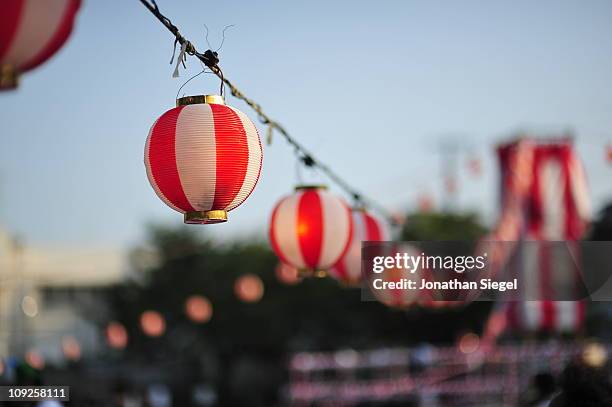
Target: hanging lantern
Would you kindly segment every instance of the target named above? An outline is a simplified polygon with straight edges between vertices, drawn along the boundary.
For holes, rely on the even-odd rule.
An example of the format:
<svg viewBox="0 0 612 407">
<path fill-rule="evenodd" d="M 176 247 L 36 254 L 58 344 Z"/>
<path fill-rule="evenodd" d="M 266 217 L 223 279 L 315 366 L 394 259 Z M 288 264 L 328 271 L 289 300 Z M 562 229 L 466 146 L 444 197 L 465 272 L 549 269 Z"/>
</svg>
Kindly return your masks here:
<svg viewBox="0 0 612 407">
<path fill-rule="evenodd" d="M 33 368 L 37 370 L 43 370 L 45 366 L 45 359 L 40 352 L 34 349 L 32 350 L 27 351 L 24 358 L 26 363 Z"/>
<path fill-rule="evenodd" d="M 71 336 L 67 336 L 62 339 L 62 350 L 64 355 L 68 360 L 75 361 L 79 360 L 81 356 L 81 348 L 79 343 L 75 337 Z"/>
<path fill-rule="evenodd" d="M 194 322 L 199 323 L 204 323 L 209 321 L 212 316 L 213 310 L 212 306 L 209 300 L 202 296 L 197 295 L 193 295 L 188 298 L 185 303 L 185 312 L 188 317 Z"/>
<path fill-rule="evenodd" d="M 316 186 L 298 186 L 295 193 L 280 200 L 277 204 L 272 214 L 269 232 L 271 244 L 273 249 L 282 262 L 294 266 L 303 274 L 307 274 L 321 276 L 338 261 L 348 248 L 352 229 L 352 222 L 350 210 L 343 200 L 326 191 L 326 187 Z"/>
<path fill-rule="evenodd" d="M 256 127 L 245 114 L 232 107 L 225 105 L 222 97 L 213 95 L 184 97 L 177 100 L 177 107 L 169 110 L 160 117 L 151 128 L 145 148 L 145 164 L 149 181 L 157 195 L 170 207 L 184 214 L 184 222 L 190 224 L 204 224 L 226 222 L 228 212 L 240 205 L 252 192 L 258 180 L 262 164 L 263 153 Z"/>
<path fill-rule="evenodd" d="M 434 207 L 434 201 L 431 195 L 427 194 L 422 194 L 418 197 L 417 201 L 418 211 L 421 213 L 429 213 L 433 211 Z"/>
<path fill-rule="evenodd" d="M 612 145 L 608 145 L 606 148 L 606 158 L 608 163 L 611 164 L 612 164 Z"/>
<path fill-rule="evenodd" d="M 160 313 L 156 311 L 149 310 L 142 313 L 140 319 L 140 325 L 142 330 L 147 336 L 154 337 L 158 337 L 162 335 L 165 331 L 166 327 L 166 323 L 164 317 Z"/>
<path fill-rule="evenodd" d="M 480 160 L 478 157 L 474 156 L 469 159 L 467 163 L 468 170 L 472 176 L 476 178 L 481 176 L 482 170 L 482 165 Z"/>
<path fill-rule="evenodd" d="M 278 280 L 283 283 L 287 285 L 294 285 L 300 282 L 301 278 L 299 275 L 299 271 L 294 267 L 290 265 L 286 264 L 280 261 L 275 268 L 275 273 Z"/>
<path fill-rule="evenodd" d="M 349 285 L 356 285 L 362 280 L 361 265 L 361 250 L 363 241 L 385 241 L 389 239 L 389 235 L 387 227 L 385 223 L 362 208 L 357 208 L 352 211 L 353 228 L 349 246 L 346 252 L 338 262 L 329 270 L 329 274 L 334 278 Z"/>
<path fill-rule="evenodd" d="M 243 302 L 252 303 L 257 302 L 263 297 L 264 291 L 264 285 L 261 279 L 257 275 L 253 274 L 245 274 L 237 279 L 235 282 L 234 288 L 236 296 Z"/>
<path fill-rule="evenodd" d="M 121 323 L 113 321 L 109 323 L 106 329 L 106 338 L 108 343 L 112 348 L 121 349 L 126 347 L 128 342 L 128 334 L 126 329 Z"/>
<path fill-rule="evenodd" d="M 0 90 L 13 89 L 17 87 L 20 74 L 36 67 L 46 61 L 60 49 L 71 33 L 76 15 L 80 6 L 81 0 L 12 0 L 3 2 L 0 8 Z"/>
</svg>

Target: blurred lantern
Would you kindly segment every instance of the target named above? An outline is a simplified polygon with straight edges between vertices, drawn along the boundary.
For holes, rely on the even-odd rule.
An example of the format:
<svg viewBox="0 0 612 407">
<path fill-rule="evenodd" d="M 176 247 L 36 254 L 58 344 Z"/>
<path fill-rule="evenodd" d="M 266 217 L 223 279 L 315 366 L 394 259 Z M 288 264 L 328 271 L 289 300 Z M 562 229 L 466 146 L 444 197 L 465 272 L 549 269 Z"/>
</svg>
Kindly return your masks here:
<svg viewBox="0 0 612 407">
<path fill-rule="evenodd" d="M 398 212 L 394 212 L 392 213 L 391 214 L 391 220 L 393 225 L 397 226 L 401 226 L 405 224 L 407 219 L 406 215 L 404 213 Z"/>
<path fill-rule="evenodd" d="M 197 295 L 193 295 L 188 298 L 185 303 L 185 311 L 188 317 L 193 321 L 197 323 L 204 323 L 209 321 L 212 315 L 212 306 L 209 300 L 201 296 Z"/>
<path fill-rule="evenodd" d="M 282 262 L 295 267 L 303 274 L 323 276 L 326 270 L 333 266 L 341 257 L 348 248 L 352 230 L 352 221 L 350 211 L 344 201 L 328 192 L 325 187 L 317 186 L 298 186 L 295 193 L 280 200 L 273 211 L 270 224 L 269 235 L 273 250 Z"/>
<path fill-rule="evenodd" d="M 108 343 L 112 348 L 121 349 L 126 347 L 128 340 L 128 336 L 127 332 L 125 328 L 122 324 L 112 321 L 114 322 L 109 323 L 106 329 L 106 338 Z"/>
<path fill-rule="evenodd" d="M 472 157 L 468 159 L 467 165 L 469 173 L 474 177 L 478 177 L 481 175 L 482 171 L 482 167 L 480 159 L 477 157 Z"/>
<path fill-rule="evenodd" d="M 76 14 L 80 6 L 81 0 L 12 0 L 3 2 L 0 8 L 0 90 L 13 89 L 17 87 L 20 74 L 36 67 L 44 62 L 57 52 L 68 38 L 72 30 Z"/>
<path fill-rule="evenodd" d="M 258 302 L 262 298 L 264 291 L 264 287 L 263 283 L 260 278 L 256 275 L 252 274 L 245 274 L 237 279 L 234 287 L 236 296 L 242 301 L 251 303 L 254 302 Z"/>
<path fill-rule="evenodd" d="M 81 348 L 77 340 L 72 336 L 68 336 L 63 338 L 62 339 L 62 351 L 67 360 L 76 361 L 81 358 Z"/>
<path fill-rule="evenodd" d="M 261 143 L 255 126 L 245 114 L 232 107 L 225 105 L 222 97 L 213 95 L 184 97 L 177 100 L 177 107 L 169 110 L 160 117 L 151 128 L 145 147 L 145 164 L 149 181 L 157 195 L 170 207 L 184 214 L 184 223 L 195 224 L 221 223 L 227 221 L 227 213 L 241 204 L 252 192 L 259 178 L 263 157 Z"/>
<path fill-rule="evenodd" d="M 296 284 L 301 281 L 301 279 L 296 268 L 290 265 L 286 264 L 282 262 L 279 262 L 276 267 L 275 272 L 278 280 L 283 283 L 288 285 L 292 285 Z"/>
<path fill-rule="evenodd" d="M 606 154 L 607 162 L 610 164 L 612 164 L 612 145 L 608 145 L 606 148 Z"/>
<path fill-rule="evenodd" d="M 458 347 L 460 351 L 465 354 L 469 354 L 475 352 L 479 347 L 480 343 L 480 339 L 478 335 L 474 333 L 469 332 L 461 336 L 458 343 Z"/>
<path fill-rule="evenodd" d="M 428 213 L 432 211 L 434 207 L 434 205 L 433 198 L 428 194 L 422 194 L 417 198 L 418 211 L 422 213 Z"/>
<path fill-rule="evenodd" d="M 38 351 L 34 350 L 29 350 L 25 355 L 25 361 L 28 365 L 37 370 L 41 370 L 44 369 L 45 365 L 45 361 L 43 357 Z"/>
<path fill-rule="evenodd" d="M 387 268 L 381 273 L 373 273 L 371 269 L 366 271 L 367 283 L 375 299 L 389 307 L 396 308 L 405 308 L 417 304 L 422 305 L 431 302 L 431 294 L 429 290 L 420 288 L 422 280 L 431 280 L 429 270 L 423 268 L 421 264 L 414 271 L 408 268 L 398 267 L 394 263 L 394 267 Z M 385 255 L 390 256 L 395 258 L 398 254 L 402 257 L 406 254 L 407 256 L 418 257 L 422 255 L 422 252 L 412 245 L 401 243 L 391 248 Z M 391 283 L 395 285 L 392 288 L 386 287 L 378 289 L 375 287 L 382 287 L 381 283 Z M 411 289 L 407 287 L 411 281 L 415 288 Z M 380 280 L 378 283 L 374 280 Z"/>
<path fill-rule="evenodd" d="M 600 368 L 606 364 L 608 358 L 607 351 L 605 347 L 599 343 L 595 342 L 590 342 L 583 350 L 582 355 L 582 359 L 586 365 L 596 368 Z"/>
<path fill-rule="evenodd" d="M 165 321 L 163 317 L 159 312 L 155 311 L 146 311 L 141 314 L 140 322 L 141 328 L 146 335 L 153 337 L 158 337 L 162 335 L 165 331 L 166 326 Z"/>
<path fill-rule="evenodd" d="M 353 223 L 352 234 L 348 249 L 338 262 L 329 270 L 329 274 L 334 278 L 349 285 L 356 285 L 362 280 L 361 265 L 361 256 L 362 242 L 367 241 L 385 241 L 389 239 L 388 229 L 385 223 L 362 208 L 352 210 L 352 219 Z"/>
<path fill-rule="evenodd" d="M 444 186 L 446 193 L 451 194 L 453 194 L 457 192 L 457 184 L 456 179 L 452 176 L 446 176 L 444 179 Z"/>
</svg>

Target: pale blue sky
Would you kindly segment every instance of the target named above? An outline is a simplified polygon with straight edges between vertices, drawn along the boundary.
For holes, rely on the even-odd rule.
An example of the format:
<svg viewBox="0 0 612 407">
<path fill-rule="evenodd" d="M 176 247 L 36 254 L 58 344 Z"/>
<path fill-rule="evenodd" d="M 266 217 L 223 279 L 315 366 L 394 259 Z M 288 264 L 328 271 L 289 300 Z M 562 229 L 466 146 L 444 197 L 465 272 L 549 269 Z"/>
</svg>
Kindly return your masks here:
<svg viewBox="0 0 612 407">
<path fill-rule="evenodd" d="M 220 2 L 159 0 L 160 7 L 202 51 L 206 49 L 204 23 L 209 27 L 211 45 L 220 44 L 222 27 L 233 24 L 220 55 L 224 73 L 322 159 L 361 189 L 391 209 L 414 207 L 417 196 L 425 190 L 439 196 L 441 190 L 438 147 L 440 140 L 452 134 L 463 147 L 484 157 L 485 177 L 475 181 L 461 171 L 459 208 L 477 210 L 489 222 L 496 214 L 497 170 L 492 152 L 494 144 L 518 129 L 532 129 L 543 132 L 572 128 L 577 135 L 578 149 L 585 160 L 596 209 L 612 197 L 612 168 L 603 161 L 604 145 L 612 141 L 612 1 L 366 1 L 226 1 Z M 136 0 L 90 1 L 85 1 L 72 39 L 53 60 L 23 78 L 22 86 L 16 92 L 0 94 L 0 224 L 29 241 L 39 243 L 128 246 L 140 242 L 146 221 L 181 224 L 181 216 L 162 204 L 148 184 L 143 165 L 143 147 L 150 126 L 159 115 L 172 106 L 178 86 L 199 68 L 196 60 L 188 60 L 189 71 L 178 80 L 171 78 L 172 37 Z M 280 196 L 290 191 L 296 180 L 294 159 L 290 149 L 278 136 L 271 147 L 265 147 L 262 179 L 248 202 L 230 214 L 229 223 L 204 228 L 218 238 L 265 233 L 270 210 Z M 212 77 L 194 79 L 184 90 L 187 94 L 214 93 L 219 82 Z M 254 117 L 246 106 L 230 97 L 227 101 Z"/>
</svg>

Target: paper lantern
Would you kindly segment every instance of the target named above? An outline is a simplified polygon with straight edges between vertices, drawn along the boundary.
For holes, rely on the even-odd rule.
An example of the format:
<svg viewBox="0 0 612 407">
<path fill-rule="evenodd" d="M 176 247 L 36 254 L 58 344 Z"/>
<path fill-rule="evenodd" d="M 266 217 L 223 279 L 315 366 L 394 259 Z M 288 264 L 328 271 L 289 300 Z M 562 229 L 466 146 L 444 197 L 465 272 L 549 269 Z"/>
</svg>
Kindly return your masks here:
<svg viewBox="0 0 612 407">
<path fill-rule="evenodd" d="M 125 328 L 121 323 L 116 322 L 112 322 L 107 325 L 106 331 L 106 338 L 108 343 L 112 348 L 121 349 L 126 347 L 128 342 L 128 334 Z"/>
<path fill-rule="evenodd" d="M 33 368 L 37 370 L 41 370 L 44 369 L 45 365 L 45 360 L 44 358 L 39 351 L 35 350 L 30 350 L 28 351 L 27 351 L 24 358 L 27 364 Z"/>
<path fill-rule="evenodd" d="M 294 285 L 300 282 L 301 278 L 297 269 L 290 265 L 286 264 L 280 261 L 275 268 L 275 273 L 278 280 L 283 283 L 287 285 Z"/>
<path fill-rule="evenodd" d="M 199 323 L 204 323 L 210 320 L 213 311 L 212 306 L 209 300 L 204 297 L 197 295 L 193 295 L 188 298 L 185 303 L 185 312 L 190 319 L 194 322 Z"/>
<path fill-rule="evenodd" d="M 0 7 L 0 90 L 12 89 L 17 87 L 20 74 L 38 66 L 47 60 L 59 50 L 68 38 L 72 30 L 75 18 L 80 6 L 81 0 L 11 0 L 3 1 Z"/>
<path fill-rule="evenodd" d="M 334 278 L 349 285 L 356 285 L 362 280 L 361 265 L 361 250 L 363 241 L 385 241 L 389 239 L 389 234 L 387 226 L 384 222 L 371 214 L 362 208 L 356 208 L 352 212 L 353 229 L 348 249 L 339 261 L 329 270 L 329 274 Z"/>
<path fill-rule="evenodd" d="M 144 312 L 141 314 L 140 323 L 142 331 L 148 336 L 153 337 L 159 337 L 165 332 L 166 326 L 165 320 L 163 316 L 158 312 L 149 310 Z"/>
<path fill-rule="evenodd" d="M 62 350 L 64 355 L 68 360 L 75 361 L 79 360 L 81 356 L 81 348 L 79 343 L 75 337 L 71 336 L 67 336 L 62 339 Z"/>
<path fill-rule="evenodd" d="M 244 302 L 252 303 L 257 302 L 263 297 L 264 291 L 264 287 L 263 283 L 259 277 L 254 274 L 247 274 L 238 278 L 235 283 L 234 289 L 237 297 Z"/>
<path fill-rule="evenodd" d="M 303 274 L 312 274 L 321 275 L 338 261 L 348 248 L 352 231 L 352 220 L 350 210 L 343 200 L 326 191 L 325 187 L 317 186 L 301 186 L 296 188 L 295 193 L 280 200 L 273 211 L 270 224 L 269 235 L 273 249 L 281 261 L 297 268 Z"/>
<path fill-rule="evenodd" d="M 163 114 L 151 128 L 145 147 L 145 164 L 149 181 L 159 198 L 173 209 L 184 214 L 184 223 L 195 224 L 221 223 L 227 221 L 227 213 L 244 202 L 254 189 L 260 175 L 263 154 L 260 139 L 255 126 L 245 114 L 234 108 L 226 105 L 220 96 L 208 95 L 185 97 L 177 100 L 177 106 Z"/>
<path fill-rule="evenodd" d="M 482 173 L 482 165 L 480 159 L 477 157 L 472 157 L 467 161 L 467 166 L 468 170 L 473 177 L 479 177 Z"/>
</svg>

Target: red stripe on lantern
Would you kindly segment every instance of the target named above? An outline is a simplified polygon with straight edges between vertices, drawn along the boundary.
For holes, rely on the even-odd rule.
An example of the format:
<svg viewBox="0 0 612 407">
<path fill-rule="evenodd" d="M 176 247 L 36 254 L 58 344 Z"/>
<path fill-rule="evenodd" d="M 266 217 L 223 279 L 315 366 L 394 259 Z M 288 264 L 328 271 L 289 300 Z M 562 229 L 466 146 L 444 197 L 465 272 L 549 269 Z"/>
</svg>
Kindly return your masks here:
<svg viewBox="0 0 612 407">
<path fill-rule="evenodd" d="M 4 56 L 9 49 L 13 41 L 21 20 L 20 16 L 23 10 L 24 2 L 20 1 L 9 1 L 2 4 L 2 16 L 0 19 L 0 39 L 3 39 L 0 42 L 0 59 Z"/>
<path fill-rule="evenodd" d="M 157 122 L 152 130 L 149 147 L 149 159 L 152 175 L 161 193 L 175 206 L 185 211 L 194 211 L 194 209 L 186 197 L 182 187 L 176 162 L 175 144 L 176 136 L 176 124 L 183 107 L 181 106 L 170 110 L 163 114 Z"/>
<path fill-rule="evenodd" d="M 366 213 L 364 213 L 363 218 L 365 222 L 366 234 L 366 241 L 380 241 L 383 239 L 382 232 L 378 223 L 373 217 Z"/>
<path fill-rule="evenodd" d="M 217 180 L 213 208 L 225 208 L 233 201 L 238 194 L 243 184 L 247 172 L 249 155 L 247 139 L 245 130 L 240 119 L 236 113 L 226 106 L 215 104 L 210 104 L 214 119 L 216 147 L 216 174 Z"/>
<path fill-rule="evenodd" d="M 61 20 L 61 23 L 53 35 L 39 53 L 37 54 L 31 59 L 23 64 L 20 68 L 23 71 L 29 70 L 39 65 L 56 53 L 69 37 L 72 31 L 75 16 L 79 9 L 81 4 L 81 0 L 69 0 Z"/>
<path fill-rule="evenodd" d="M 317 268 L 321 251 L 323 240 L 323 218 L 322 207 L 317 190 L 305 190 L 302 195 L 299 202 L 297 217 L 297 228 L 298 240 L 305 264 L 310 268 Z"/>
</svg>

